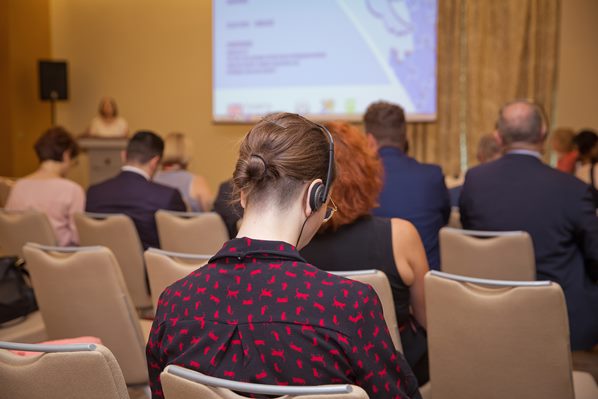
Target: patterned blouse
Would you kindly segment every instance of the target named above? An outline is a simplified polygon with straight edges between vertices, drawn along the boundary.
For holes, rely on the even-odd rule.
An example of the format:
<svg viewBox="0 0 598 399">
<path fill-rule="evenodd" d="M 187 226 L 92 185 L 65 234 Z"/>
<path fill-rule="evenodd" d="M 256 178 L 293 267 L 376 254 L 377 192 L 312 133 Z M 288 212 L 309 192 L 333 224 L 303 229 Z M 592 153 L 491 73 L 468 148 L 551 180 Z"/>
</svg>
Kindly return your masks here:
<svg viewBox="0 0 598 399">
<path fill-rule="evenodd" d="M 402 354 L 394 350 L 377 295 L 370 286 L 329 274 L 307 263 L 291 245 L 283 242 L 252 240 L 247 237 L 230 240 L 206 265 L 168 287 L 161 295 L 147 346 L 147 358 L 153 399 L 163 397 L 159 374 L 169 364 L 180 365 L 216 377 L 246 382 L 286 385 L 354 384 L 361 386 L 373 398 L 420 398 L 416 380 Z"/>
</svg>

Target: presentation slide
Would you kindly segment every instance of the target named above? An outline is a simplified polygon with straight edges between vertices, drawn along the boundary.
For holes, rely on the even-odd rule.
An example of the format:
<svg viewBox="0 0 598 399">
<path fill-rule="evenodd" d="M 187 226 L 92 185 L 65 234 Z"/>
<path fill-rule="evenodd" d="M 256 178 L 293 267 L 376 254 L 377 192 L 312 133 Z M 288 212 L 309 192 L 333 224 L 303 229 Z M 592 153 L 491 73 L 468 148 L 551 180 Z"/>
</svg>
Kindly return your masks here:
<svg viewBox="0 0 598 399">
<path fill-rule="evenodd" d="M 370 102 L 385 100 L 403 105 L 410 121 L 428 121 L 436 118 L 436 46 L 437 0 L 213 0 L 213 117 L 215 121 L 251 122 L 269 113 L 283 111 L 299 113 L 315 120 L 360 120 Z"/>
</svg>

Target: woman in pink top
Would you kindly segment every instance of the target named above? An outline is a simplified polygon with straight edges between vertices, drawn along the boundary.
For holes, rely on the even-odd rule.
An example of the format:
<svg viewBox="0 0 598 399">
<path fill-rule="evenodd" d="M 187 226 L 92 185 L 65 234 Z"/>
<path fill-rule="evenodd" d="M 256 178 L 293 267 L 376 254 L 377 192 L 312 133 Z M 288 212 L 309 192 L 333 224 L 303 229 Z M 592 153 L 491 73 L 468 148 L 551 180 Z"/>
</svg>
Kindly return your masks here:
<svg viewBox="0 0 598 399">
<path fill-rule="evenodd" d="M 83 189 L 76 183 L 64 177 L 78 154 L 78 145 L 71 135 L 62 127 L 53 127 L 46 131 L 37 141 L 34 147 L 40 162 L 39 168 L 33 173 L 17 181 L 12 189 L 6 204 L 6 210 L 21 210 L 34 209 L 46 213 L 55 232 L 59 245 L 64 246 L 78 243 L 78 237 L 74 222 L 74 213 L 84 211 L 85 197 Z"/>
</svg>

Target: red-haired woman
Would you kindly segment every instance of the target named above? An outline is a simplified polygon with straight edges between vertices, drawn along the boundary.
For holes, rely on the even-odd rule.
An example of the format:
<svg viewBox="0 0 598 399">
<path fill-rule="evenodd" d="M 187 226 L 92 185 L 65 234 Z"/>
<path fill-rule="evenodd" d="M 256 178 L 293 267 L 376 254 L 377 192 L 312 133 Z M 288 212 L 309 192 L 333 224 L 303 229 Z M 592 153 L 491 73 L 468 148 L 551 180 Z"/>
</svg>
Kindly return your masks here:
<svg viewBox="0 0 598 399">
<path fill-rule="evenodd" d="M 429 380 L 427 355 L 426 322 L 424 296 L 424 275 L 429 270 L 424 248 L 416 229 L 410 222 L 398 218 L 388 219 L 371 216 L 371 209 L 375 207 L 382 185 L 382 166 L 374 149 L 369 146 L 365 135 L 349 124 L 339 122 L 326 124 L 335 141 L 335 157 L 337 165 L 337 176 L 331 196 L 337 207 L 335 217 L 322 227 L 319 234 L 300 252 L 308 261 L 325 270 L 343 270 L 380 269 L 386 273 L 390 281 L 405 356 L 421 385 Z"/>
</svg>

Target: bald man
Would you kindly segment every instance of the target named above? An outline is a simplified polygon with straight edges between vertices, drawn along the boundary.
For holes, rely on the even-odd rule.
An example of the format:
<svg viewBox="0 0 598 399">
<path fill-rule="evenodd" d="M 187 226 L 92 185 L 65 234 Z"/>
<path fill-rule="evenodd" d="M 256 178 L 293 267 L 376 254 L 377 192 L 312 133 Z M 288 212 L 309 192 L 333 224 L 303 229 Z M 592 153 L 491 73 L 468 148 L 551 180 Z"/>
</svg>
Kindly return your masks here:
<svg viewBox="0 0 598 399">
<path fill-rule="evenodd" d="M 572 351 L 589 349 L 598 343 L 598 244 L 598 220 L 588 186 L 574 177 L 552 168 L 542 162 L 540 155 L 545 141 L 547 129 L 541 109 L 535 104 L 525 101 L 513 101 L 505 105 L 500 111 L 497 125 L 496 138 L 505 150 L 505 155 L 496 161 L 477 166 L 467 173 L 460 200 L 461 221 L 465 229 L 502 231 L 517 230 L 527 231 L 532 237 L 535 252 L 537 279 L 554 281 L 563 287 L 568 309 Z"/>
</svg>

